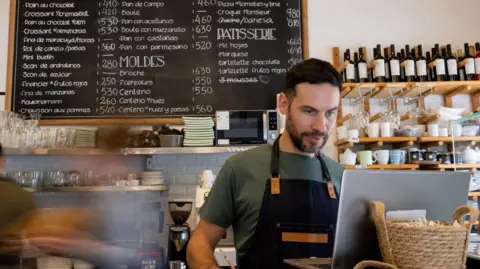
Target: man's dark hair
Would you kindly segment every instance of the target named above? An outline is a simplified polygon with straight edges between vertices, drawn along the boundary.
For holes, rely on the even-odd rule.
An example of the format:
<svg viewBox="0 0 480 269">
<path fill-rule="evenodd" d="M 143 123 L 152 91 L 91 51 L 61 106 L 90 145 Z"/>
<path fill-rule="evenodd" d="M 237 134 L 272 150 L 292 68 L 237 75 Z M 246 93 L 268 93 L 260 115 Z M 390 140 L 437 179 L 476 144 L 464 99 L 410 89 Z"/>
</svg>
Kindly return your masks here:
<svg viewBox="0 0 480 269">
<path fill-rule="evenodd" d="M 284 92 L 287 96 L 290 99 L 295 96 L 296 90 L 296 85 L 303 83 L 318 84 L 327 83 L 337 87 L 341 90 L 342 89 L 343 79 L 340 73 L 328 62 L 319 59 L 311 58 L 300 63 L 294 66 L 287 72 L 286 77 L 286 83 Z"/>
</svg>

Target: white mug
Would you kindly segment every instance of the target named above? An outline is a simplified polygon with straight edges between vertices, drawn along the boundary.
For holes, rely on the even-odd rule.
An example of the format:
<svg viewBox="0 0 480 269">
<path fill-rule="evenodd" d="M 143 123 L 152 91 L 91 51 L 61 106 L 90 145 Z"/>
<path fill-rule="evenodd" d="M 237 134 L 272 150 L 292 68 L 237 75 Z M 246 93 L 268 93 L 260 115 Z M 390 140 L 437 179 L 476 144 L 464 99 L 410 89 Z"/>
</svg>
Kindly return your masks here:
<svg viewBox="0 0 480 269">
<path fill-rule="evenodd" d="M 453 136 L 461 136 L 462 134 L 462 125 L 457 123 L 458 124 L 453 124 L 452 135 Z"/>
<path fill-rule="evenodd" d="M 344 164 L 347 165 L 355 165 L 356 161 L 356 154 L 346 154 L 348 155 L 343 154 L 344 156 L 343 155 Z"/>
<path fill-rule="evenodd" d="M 133 180 L 137 180 L 137 175 L 133 173 L 127 175 L 127 179 L 128 181 Z"/>
<path fill-rule="evenodd" d="M 391 133 L 390 122 L 383 122 L 380 127 L 381 131 L 381 137 L 391 137 Z"/>
<path fill-rule="evenodd" d="M 379 137 L 380 132 L 379 127 L 379 123 L 369 123 L 367 127 L 366 132 L 368 136 L 369 137 L 373 138 L 375 137 Z"/>
<path fill-rule="evenodd" d="M 438 137 L 439 135 L 439 128 L 438 124 L 429 124 L 428 127 L 428 136 L 433 137 Z"/>
<path fill-rule="evenodd" d="M 200 186 L 204 188 L 210 188 L 212 187 L 215 180 L 215 177 L 212 170 L 203 170 L 202 172 Z"/>
<path fill-rule="evenodd" d="M 338 127 L 337 128 L 337 139 L 342 139 L 347 138 L 348 133 L 347 131 L 347 127 L 345 126 L 340 126 Z"/>
<path fill-rule="evenodd" d="M 443 137 L 447 137 L 448 135 L 448 129 L 446 128 L 439 128 L 439 136 Z"/>
<path fill-rule="evenodd" d="M 379 164 L 383 165 L 388 164 L 389 160 L 389 150 L 378 150 L 374 152 L 373 155 Z"/>
<path fill-rule="evenodd" d="M 359 130 L 357 129 L 350 129 L 352 130 L 348 130 L 348 139 L 357 139 L 359 136 Z"/>
<path fill-rule="evenodd" d="M 374 161 L 375 162 L 376 162 L 376 158 L 373 155 L 372 151 L 360 151 L 356 154 L 358 154 L 359 161 L 361 165 L 372 165 Z"/>
</svg>

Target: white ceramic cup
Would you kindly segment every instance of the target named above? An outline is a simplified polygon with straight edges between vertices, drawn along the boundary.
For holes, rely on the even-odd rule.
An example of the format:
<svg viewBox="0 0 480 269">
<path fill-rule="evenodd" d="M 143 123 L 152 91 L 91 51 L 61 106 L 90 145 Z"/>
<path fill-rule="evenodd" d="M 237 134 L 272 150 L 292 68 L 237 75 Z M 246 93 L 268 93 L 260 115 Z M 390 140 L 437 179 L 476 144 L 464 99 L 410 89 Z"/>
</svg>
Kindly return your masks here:
<svg viewBox="0 0 480 269">
<path fill-rule="evenodd" d="M 357 153 L 359 157 L 359 161 L 361 165 L 372 165 L 374 161 L 375 162 L 376 162 L 376 158 L 373 155 L 372 151 L 360 151 Z"/>
<path fill-rule="evenodd" d="M 439 135 L 439 128 L 438 124 L 429 124 L 428 127 L 428 136 L 433 137 L 438 137 Z"/>
<path fill-rule="evenodd" d="M 202 173 L 201 177 L 200 186 L 204 188 L 210 188 L 212 187 L 215 180 L 215 177 L 212 170 L 203 170 Z"/>
<path fill-rule="evenodd" d="M 390 122 L 385 122 L 381 123 L 380 129 L 381 133 L 381 137 L 391 137 L 392 135 L 391 136 L 391 131 Z"/>
<path fill-rule="evenodd" d="M 373 157 L 377 160 L 378 164 L 379 164 L 383 165 L 388 164 L 389 160 L 389 150 L 378 150 L 373 153 Z"/>
<path fill-rule="evenodd" d="M 379 123 L 369 123 L 367 127 L 366 132 L 368 136 L 369 137 L 373 138 L 375 137 L 379 137 L 380 135 Z"/>
<path fill-rule="evenodd" d="M 452 135 L 453 136 L 461 136 L 462 134 L 462 125 L 460 124 L 453 124 Z"/>
<path fill-rule="evenodd" d="M 349 155 L 345 155 L 344 153 L 344 164 L 347 165 L 355 165 L 356 163 L 356 155 L 353 154 Z"/>
<path fill-rule="evenodd" d="M 115 182 L 115 185 L 118 186 L 127 186 L 127 180 L 119 180 Z"/>
<path fill-rule="evenodd" d="M 439 128 L 439 136 L 443 137 L 447 137 L 448 135 L 448 129 L 446 128 Z"/>
<path fill-rule="evenodd" d="M 127 186 L 139 186 L 139 182 L 140 184 L 139 180 L 127 180 Z"/>
<path fill-rule="evenodd" d="M 337 139 L 343 139 L 347 138 L 348 134 L 347 127 L 345 126 L 341 126 L 337 127 Z"/>
<path fill-rule="evenodd" d="M 357 139 L 359 136 L 359 130 L 357 129 L 350 129 L 352 130 L 348 130 L 348 139 Z"/>
<path fill-rule="evenodd" d="M 133 180 L 137 180 L 137 175 L 133 173 L 131 173 L 127 175 L 127 179 L 128 181 Z"/>
</svg>

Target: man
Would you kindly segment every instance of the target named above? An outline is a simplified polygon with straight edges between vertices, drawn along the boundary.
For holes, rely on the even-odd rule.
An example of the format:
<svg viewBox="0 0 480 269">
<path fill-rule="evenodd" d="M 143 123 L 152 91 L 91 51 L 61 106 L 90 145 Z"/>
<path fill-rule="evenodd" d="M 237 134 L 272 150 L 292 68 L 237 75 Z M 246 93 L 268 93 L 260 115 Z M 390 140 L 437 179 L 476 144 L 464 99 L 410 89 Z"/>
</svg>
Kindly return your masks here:
<svg viewBox="0 0 480 269">
<path fill-rule="evenodd" d="M 209 269 L 218 268 L 213 253 L 216 245 L 228 227 L 233 225 L 238 269 L 260 269 L 289 268 L 282 261 L 288 258 L 331 257 L 333 250 L 334 233 L 338 208 L 338 193 L 343 166 L 319 153 L 335 126 L 342 84 L 342 77 L 330 63 L 316 59 L 309 59 L 295 66 L 287 73 L 285 89 L 279 100 L 279 111 L 286 116 L 286 127 L 284 132 L 272 146 L 266 145 L 235 155 L 228 159 L 220 171 L 208 198 L 199 212 L 201 219 L 188 246 L 188 263 L 191 269 Z"/>
</svg>

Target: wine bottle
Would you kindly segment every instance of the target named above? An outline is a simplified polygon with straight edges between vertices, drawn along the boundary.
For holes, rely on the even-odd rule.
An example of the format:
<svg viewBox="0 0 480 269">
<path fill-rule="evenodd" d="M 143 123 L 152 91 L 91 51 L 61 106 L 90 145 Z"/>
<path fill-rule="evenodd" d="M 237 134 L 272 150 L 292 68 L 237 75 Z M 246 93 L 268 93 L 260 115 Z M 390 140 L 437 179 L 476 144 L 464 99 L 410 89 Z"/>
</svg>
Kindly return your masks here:
<svg viewBox="0 0 480 269">
<path fill-rule="evenodd" d="M 446 79 L 445 59 L 444 58 L 441 54 L 439 44 L 435 44 L 434 51 L 433 55 L 432 56 L 435 63 L 435 65 L 433 69 L 433 76 L 432 81 L 445 81 Z"/>
<path fill-rule="evenodd" d="M 476 50 L 475 61 L 476 77 L 475 75 L 476 80 L 480 80 L 480 42 L 477 42 L 475 45 Z"/>
<path fill-rule="evenodd" d="M 452 51 L 452 49 L 450 44 L 448 44 L 447 47 L 447 55 L 446 59 L 448 74 L 449 81 L 457 81 L 458 79 L 458 70 L 457 59 L 453 56 Z"/>
<path fill-rule="evenodd" d="M 355 82 L 355 68 L 354 64 L 351 60 L 350 55 L 350 49 L 347 49 L 344 55 L 344 61 L 348 61 L 349 63 L 345 69 L 344 72 L 344 81 L 348 83 L 352 83 Z"/>
<path fill-rule="evenodd" d="M 391 54 L 391 55 L 389 59 L 388 58 L 389 69 L 390 75 L 389 73 L 390 81 L 393 82 L 400 82 L 401 80 L 400 63 L 400 59 L 395 53 L 395 47 L 396 46 L 392 45 L 390 46 Z"/>
<path fill-rule="evenodd" d="M 423 52 L 422 45 L 418 45 L 417 50 L 418 50 L 418 54 L 416 59 L 415 60 L 415 66 L 417 70 L 417 80 L 421 82 L 428 81 L 427 66 L 427 60 L 424 56 L 423 58 Z"/>
<path fill-rule="evenodd" d="M 354 61 L 353 59 L 355 78 L 355 82 L 358 82 L 357 72 L 358 73 L 356 69 L 356 63 L 358 62 L 359 56 L 358 58 L 358 53 L 356 52 L 354 52 Z"/>
<path fill-rule="evenodd" d="M 400 74 L 401 78 L 400 78 L 402 82 L 406 80 L 405 73 L 405 71 L 403 67 L 402 68 L 402 64 L 404 61 L 406 56 L 405 55 L 405 49 L 401 49 L 400 56 L 399 55 L 400 63 Z"/>
<path fill-rule="evenodd" d="M 462 63 L 464 59 L 463 51 L 460 49 L 458 49 L 457 52 L 457 57 L 458 75 L 458 80 L 460 81 L 464 81 L 465 79 L 465 66 L 459 66 L 459 63 Z"/>
<path fill-rule="evenodd" d="M 388 59 L 389 57 L 388 48 L 384 48 L 385 67 L 385 82 L 390 82 L 390 75 Z"/>
<path fill-rule="evenodd" d="M 417 80 L 421 82 L 423 82 L 428 81 L 427 68 L 427 63 L 426 59 L 423 55 L 423 52 L 422 45 L 418 45 L 417 50 L 418 50 L 418 54 L 416 59 L 415 62 L 417 74 Z"/>
<path fill-rule="evenodd" d="M 376 61 L 374 69 L 375 78 L 375 82 L 384 82 L 386 81 L 385 72 L 385 59 L 382 55 L 381 51 L 381 46 L 379 45 L 377 45 L 376 53 L 377 51 L 377 53 L 374 59 Z"/>
<path fill-rule="evenodd" d="M 432 81 L 432 68 L 428 68 L 428 65 L 432 63 L 432 61 L 430 51 L 427 51 L 426 54 L 427 73 L 427 81 Z"/>
<path fill-rule="evenodd" d="M 371 68 L 369 74 L 369 81 L 371 82 L 375 82 L 376 77 L 375 75 L 374 68 Z M 375 58 L 377 54 L 377 48 L 373 48 L 373 58 Z"/>
<path fill-rule="evenodd" d="M 464 61 L 466 61 L 466 63 L 464 67 L 465 74 L 464 75 L 464 79 L 467 80 L 474 80 L 475 78 L 475 61 L 474 57 L 470 54 L 469 44 L 465 42 L 464 46 L 465 54 L 463 58 Z"/>
<path fill-rule="evenodd" d="M 403 81 L 409 82 L 413 82 L 415 79 L 415 63 L 414 59 L 410 54 L 410 50 L 409 45 L 406 45 L 405 48 L 405 57 L 403 63 L 402 61 L 403 70 L 404 68 L 405 80 Z"/>
<path fill-rule="evenodd" d="M 357 62 L 355 64 L 355 70 L 356 68 L 358 82 L 368 82 L 368 69 L 366 60 L 364 58 L 363 50 L 361 49 L 359 49 L 359 58 Z"/>
</svg>

